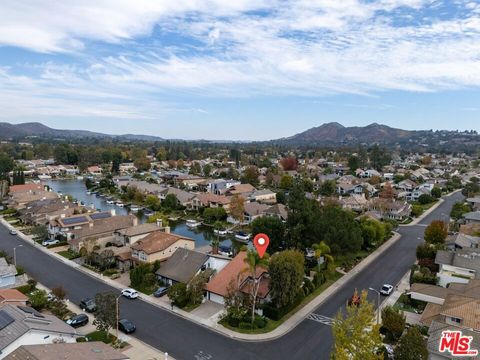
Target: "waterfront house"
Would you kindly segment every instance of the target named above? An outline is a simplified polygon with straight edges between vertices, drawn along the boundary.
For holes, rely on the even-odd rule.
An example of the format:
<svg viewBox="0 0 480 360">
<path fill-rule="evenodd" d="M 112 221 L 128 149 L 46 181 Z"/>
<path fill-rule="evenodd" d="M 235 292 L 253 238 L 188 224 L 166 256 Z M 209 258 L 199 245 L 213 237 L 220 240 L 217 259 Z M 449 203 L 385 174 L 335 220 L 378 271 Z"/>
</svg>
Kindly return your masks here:
<svg viewBox="0 0 480 360">
<path fill-rule="evenodd" d="M 193 250 L 195 246 L 195 241 L 190 238 L 173 234 L 160 231 L 156 231 L 149 234 L 142 239 L 135 242 L 131 247 L 131 257 L 133 262 L 143 262 L 152 263 L 158 260 L 160 261 L 164 261 L 171 257 L 177 249 L 182 248 Z"/>
<path fill-rule="evenodd" d="M 187 284 L 193 277 L 202 271 L 208 269 L 206 264 L 209 259 L 208 255 L 186 248 L 178 248 L 166 261 L 162 263 L 156 274 L 159 280 L 169 285 L 177 283 L 183 283 Z"/>
</svg>

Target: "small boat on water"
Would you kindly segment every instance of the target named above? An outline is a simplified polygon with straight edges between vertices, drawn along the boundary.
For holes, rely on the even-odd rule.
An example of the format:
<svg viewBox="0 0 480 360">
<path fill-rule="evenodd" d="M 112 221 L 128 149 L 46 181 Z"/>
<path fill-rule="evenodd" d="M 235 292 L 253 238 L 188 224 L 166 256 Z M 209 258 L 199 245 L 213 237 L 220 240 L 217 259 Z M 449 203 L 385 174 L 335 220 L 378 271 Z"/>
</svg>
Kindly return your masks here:
<svg viewBox="0 0 480 360">
<path fill-rule="evenodd" d="M 140 207 L 136 205 L 132 205 L 131 207 L 130 205 L 130 211 L 134 213 L 139 212 L 137 211 L 141 210 L 141 207 Z"/>
<path fill-rule="evenodd" d="M 223 229 L 216 229 L 214 230 L 214 234 L 215 234 L 219 236 L 226 236 L 228 234 L 227 230 Z"/>
<path fill-rule="evenodd" d="M 144 210 L 143 212 L 144 216 L 149 217 L 155 214 L 154 213 L 154 212 L 150 210 Z"/>
<path fill-rule="evenodd" d="M 52 178 L 50 175 L 40 174 L 42 175 L 39 175 L 37 176 L 39 180 L 48 180 Z"/>
<path fill-rule="evenodd" d="M 87 195 L 91 195 L 92 194 L 91 191 L 87 190 L 86 193 Z"/>
<path fill-rule="evenodd" d="M 108 204 L 113 204 L 116 202 L 112 199 L 107 199 L 106 202 Z"/>
<path fill-rule="evenodd" d="M 195 228 L 202 224 L 198 221 L 193 219 L 189 219 L 187 220 L 186 221 L 186 226 L 190 228 Z"/>
<path fill-rule="evenodd" d="M 250 239 L 250 234 L 248 234 L 244 232 L 237 232 L 235 235 L 235 239 L 242 242 L 247 243 Z"/>
<path fill-rule="evenodd" d="M 115 205 L 121 208 L 125 207 L 124 206 L 124 204 L 122 202 L 118 201 L 114 203 L 116 204 Z"/>
</svg>

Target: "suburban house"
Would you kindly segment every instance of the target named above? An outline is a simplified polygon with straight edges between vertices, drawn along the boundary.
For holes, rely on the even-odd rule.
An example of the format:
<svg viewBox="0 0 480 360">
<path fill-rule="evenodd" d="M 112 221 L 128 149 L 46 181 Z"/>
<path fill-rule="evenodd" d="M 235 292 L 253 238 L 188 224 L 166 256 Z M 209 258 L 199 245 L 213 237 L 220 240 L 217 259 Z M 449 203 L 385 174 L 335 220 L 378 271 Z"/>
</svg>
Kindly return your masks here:
<svg viewBox="0 0 480 360">
<path fill-rule="evenodd" d="M 19 210 L 25 207 L 29 203 L 40 200 L 56 199 L 60 198 L 57 193 L 43 190 L 33 190 L 26 192 L 16 192 L 11 194 L 7 202 L 10 207 Z"/>
<path fill-rule="evenodd" d="M 230 196 L 238 195 L 239 196 L 243 196 L 244 198 L 248 198 L 250 194 L 257 190 L 250 184 L 236 184 L 227 189 L 225 195 Z"/>
<path fill-rule="evenodd" d="M 64 238 L 68 240 L 72 238 L 72 231 L 80 229 L 87 227 L 93 226 L 94 222 L 114 216 L 114 210 L 111 212 L 102 212 L 87 214 L 89 213 L 73 215 L 69 217 L 65 216 L 61 216 L 57 218 L 51 219 L 48 224 L 48 230 L 49 238 L 52 239 Z"/>
<path fill-rule="evenodd" d="M 389 219 L 398 221 L 402 221 L 409 217 L 411 212 L 411 205 L 406 202 L 380 198 L 369 199 L 368 209 L 373 212 L 377 212 L 381 219 Z"/>
<path fill-rule="evenodd" d="M 159 224 L 149 223 L 145 223 L 139 225 L 117 230 L 114 233 L 115 239 L 115 243 L 123 246 L 127 245 L 131 245 L 144 238 L 151 233 L 159 230 Z"/>
<path fill-rule="evenodd" d="M 438 280 L 438 284 L 443 287 L 447 287 L 450 283 L 468 283 L 470 279 L 476 279 L 480 278 L 480 252 L 476 249 L 459 249 L 454 252 L 441 250 L 437 251 L 435 262 L 439 266 L 439 270 L 437 274 Z"/>
<path fill-rule="evenodd" d="M 204 181 L 205 185 L 204 186 L 206 191 L 211 193 L 218 194 L 223 194 L 225 193 L 227 189 L 231 188 L 232 186 L 241 184 L 240 181 L 235 180 L 231 179 L 229 180 L 220 179 L 216 179 L 214 180 L 206 180 Z M 201 184 L 202 183 L 197 184 L 200 186 Z"/>
<path fill-rule="evenodd" d="M 71 343 L 56 343 L 32 345 L 22 345 L 8 355 L 4 360 L 50 360 L 54 359 L 77 360 L 129 360 L 130 357 L 115 349 L 111 346 L 99 341 L 91 341 L 93 342 Z"/>
<path fill-rule="evenodd" d="M 337 185 L 337 193 L 341 195 L 360 194 L 362 194 L 364 190 L 362 184 L 359 184 L 351 182 L 339 182 Z"/>
<path fill-rule="evenodd" d="M 205 289 L 207 292 L 206 298 L 211 301 L 224 305 L 225 303 L 225 298 L 233 287 L 248 296 L 252 280 L 249 273 L 247 264 L 245 263 L 246 251 L 241 251 L 233 259 L 206 284 Z M 269 279 L 267 270 L 261 267 L 258 267 L 255 275 L 257 281 L 260 281 L 258 296 L 260 302 L 264 302 L 268 300 L 269 286 Z"/>
<path fill-rule="evenodd" d="M 429 335 L 428 348 L 430 356 L 429 359 L 450 359 L 451 357 L 438 351 L 438 344 L 440 340 L 442 331 L 447 330 L 460 331 L 464 334 L 471 334 L 474 340 L 474 348 L 479 350 L 480 346 L 479 338 L 480 326 L 480 280 L 476 279 L 472 279 L 466 284 L 453 283 L 447 288 L 443 288 L 439 286 L 424 284 L 413 284 L 409 293 L 412 299 L 428 302 L 421 316 L 420 321 L 421 324 L 429 327 Z"/>
<path fill-rule="evenodd" d="M 85 245 L 85 241 L 93 241 L 100 246 L 104 246 L 109 242 L 114 242 L 115 240 L 114 233 L 121 229 L 129 228 L 138 224 L 138 218 L 134 215 L 127 215 L 123 216 L 115 216 L 102 219 L 89 223 L 87 226 L 71 231 L 71 235 L 68 244 L 73 251 L 78 251 Z"/>
<path fill-rule="evenodd" d="M 15 287 L 16 283 L 16 279 L 15 278 L 17 274 L 17 272 L 16 267 L 12 264 L 8 264 L 5 258 L 1 257 L 3 258 L 0 258 L 0 288 L 10 288 Z"/>
<path fill-rule="evenodd" d="M 177 249 L 181 248 L 193 250 L 195 246 L 195 240 L 181 236 L 160 231 L 156 231 L 149 234 L 143 238 L 135 242 L 131 247 L 131 257 L 134 262 L 143 262 L 152 263 L 156 261 L 164 261 L 173 255 Z"/>
<path fill-rule="evenodd" d="M 407 180 L 402 180 L 402 181 L 398 183 L 396 187 L 400 190 L 406 192 L 406 193 L 410 193 L 414 191 L 414 190 L 417 186 L 417 184 L 413 181 L 409 179 L 405 179 Z"/>
<path fill-rule="evenodd" d="M 478 236 L 474 236 L 461 233 L 457 233 L 457 234 L 448 237 L 446 241 L 446 244 L 453 250 L 458 249 L 471 248 L 475 248 L 475 249 L 479 248 L 480 241 L 480 237 Z"/>
<path fill-rule="evenodd" d="M 196 275 L 207 268 L 206 264 L 209 259 L 208 255 L 186 248 L 178 248 L 173 254 L 173 255 L 164 262 L 157 271 L 156 274 L 159 280 L 169 285 L 180 282 L 186 284 Z"/>
<path fill-rule="evenodd" d="M 268 208 L 264 211 L 265 216 L 269 216 L 276 217 L 282 221 L 286 221 L 288 217 L 288 211 L 285 205 L 281 204 L 277 204 L 273 205 Z"/>
<path fill-rule="evenodd" d="M 429 355 L 429 360 L 448 360 L 452 358 L 449 352 L 439 352 L 441 339 L 444 331 L 460 331 L 463 336 L 468 336 L 472 338 L 471 345 L 471 349 L 480 349 L 480 333 L 477 331 L 473 331 L 470 329 L 438 321 L 432 321 L 428 330 L 429 338 L 427 342 L 427 347 Z M 467 357 L 461 356 L 455 358 L 459 359 L 472 359 L 472 357 Z"/>
<path fill-rule="evenodd" d="M 480 210 L 480 196 L 478 196 L 471 198 L 467 198 L 466 201 L 467 202 L 473 207 L 473 210 Z"/>
<path fill-rule="evenodd" d="M 102 169 L 100 167 L 95 165 L 96 166 L 89 166 L 86 171 L 86 173 L 92 176 L 101 176 L 102 174 Z"/>
<path fill-rule="evenodd" d="M 360 212 L 364 211 L 367 207 L 368 203 L 368 201 L 365 196 L 365 194 L 361 193 L 363 194 L 352 194 L 351 196 L 345 197 L 340 196 L 339 201 L 339 202 L 342 207 L 342 208 L 351 210 L 356 212 Z"/>
<path fill-rule="evenodd" d="M 473 223 L 480 224 L 480 211 L 473 211 L 475 212 L 470 212 L 463 215 L 466 225 L 467 224 Z"/>
<path fill-rule="evenodd" d="M 25 306 L 3 305 L 0 309 L 0 351 L 2 357 L 7 356 L 22 345 L 30 345 L 49 344 L 57 342 L 71 343 L 75 343 L 77 334 L 75 329 L 65 323 L 53 315 L 42 314 L 30 307 Z"/>
<path fill-rule="evenodd" d="M 250 223 L 257 218 L 265 215 L 265 211 L 270 208 L 269 207 L 268 205 L 255 202 L 250 202 L 252 203 L 246 203 L 244 206 L 244 223 L 250 224 L 248 223 Z"/>
<path fill-rule="evenodd" d="M 165 199 L 167 195 L 172 194 L 176 197 L 178 204 L 185 207 L 191 207 L 192 200 L 195 198 L 195 194 L 179 189 L 173 187 L 169 187 L 159 193 L 159 197 L 162 202 Z"/>
<path fill-rule="evenodd" d="M 230 206 L 231 198 L 224 195 L 219 195 L 212 193 L 199 193 L 192 199 L 191 206 L 192 209 L 197 210 L 203 207 L 211 207 L 213 208 L 217 207 L 221 207 L 228 211 Z"/>
<path fill-rule="evenodd" d="M 262 203 L 271 204 L 275 204 L 276 202 L 276 193 L 272 191 L 267 189 L 262 189 L 264 190 L 255 190 L 248 196 L 249 200 L 253 202 L 254 201 Z"/>
</svg>

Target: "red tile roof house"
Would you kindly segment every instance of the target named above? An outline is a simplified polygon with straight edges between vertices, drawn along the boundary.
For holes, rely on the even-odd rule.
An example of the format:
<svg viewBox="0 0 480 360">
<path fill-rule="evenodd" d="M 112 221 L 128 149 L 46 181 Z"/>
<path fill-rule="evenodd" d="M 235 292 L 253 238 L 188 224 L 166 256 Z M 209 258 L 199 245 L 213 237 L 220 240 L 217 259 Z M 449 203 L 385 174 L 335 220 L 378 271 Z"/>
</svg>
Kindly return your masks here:
<svg viewBox="0 0 480 360">
<path fill-rule="evenodd" d="M 16 289 L 0 289 L 0 306 L 7 304 L 11 304 L 15 305 L 26 306 L 27 300 L 28 302 L 28 297 Z"/>
<path fill-rule="evenodd" d="M 247 296 L 249 296 L 250 287 L 252 283 L 252 278 L 248 266 L 245 262 L 246 252 L 242 251 L 236 256 L 220 271 L 206 284 L 205 289 L 207 292 L 206 298 L 209 300 L 223 305 L 231 287 L 233 286 L 237 286 L 239 290 Z M 269 299 L 269 289 L 270 281 L 267 270 L 262 267 L 258 267 L 256 271 L 256 279 L 260 281 L 258 294 L 258 298 L 261 303 L 267 302 Z"/>
</svg>

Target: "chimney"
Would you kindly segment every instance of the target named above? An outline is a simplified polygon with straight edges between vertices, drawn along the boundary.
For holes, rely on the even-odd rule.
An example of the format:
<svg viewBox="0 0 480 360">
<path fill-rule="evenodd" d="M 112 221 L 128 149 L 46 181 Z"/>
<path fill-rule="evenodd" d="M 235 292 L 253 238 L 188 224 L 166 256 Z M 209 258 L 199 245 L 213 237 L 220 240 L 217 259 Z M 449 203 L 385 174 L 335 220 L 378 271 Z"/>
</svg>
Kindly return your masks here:
<svg viewBox="0 0 480 360">
<path fill-rule="evenodd" d="M 162 228 L 163 223 L 162 222 L 162 218 L 161 220 L 160 218 L 156 220 L 157 227 Z"/>
<path fill-rule="evenodd" d="M 138 218 L 135 216 L 134 215 L 133 221 L 133 225 L 131 226 L 137 226 L 138 224 Z"/>
<path fill-rule="evenodd" d="M 60 215 L 61 220 L 62 219 L 66 217 L 66 215 L 67 214 L 63 213 L 61 214 Z"/>
<path fill-rule="evenodd" d="M 111 216 L 116 216 L 116 210 L 115 209 L 112 209 L 110 210 Z"/>
<path fill-rule="evenodd" d="M 170 234 L 170 228 L 171 227 L 167 226 L 165 227 L 164 228 L 164 232 L 168 234 Z"/>
<path fill-rule="evenodd" d="M 89 221 L 89 228 L 93 228 L 94 224 L 92 220 L 90 223 Z"/>
</svg>

